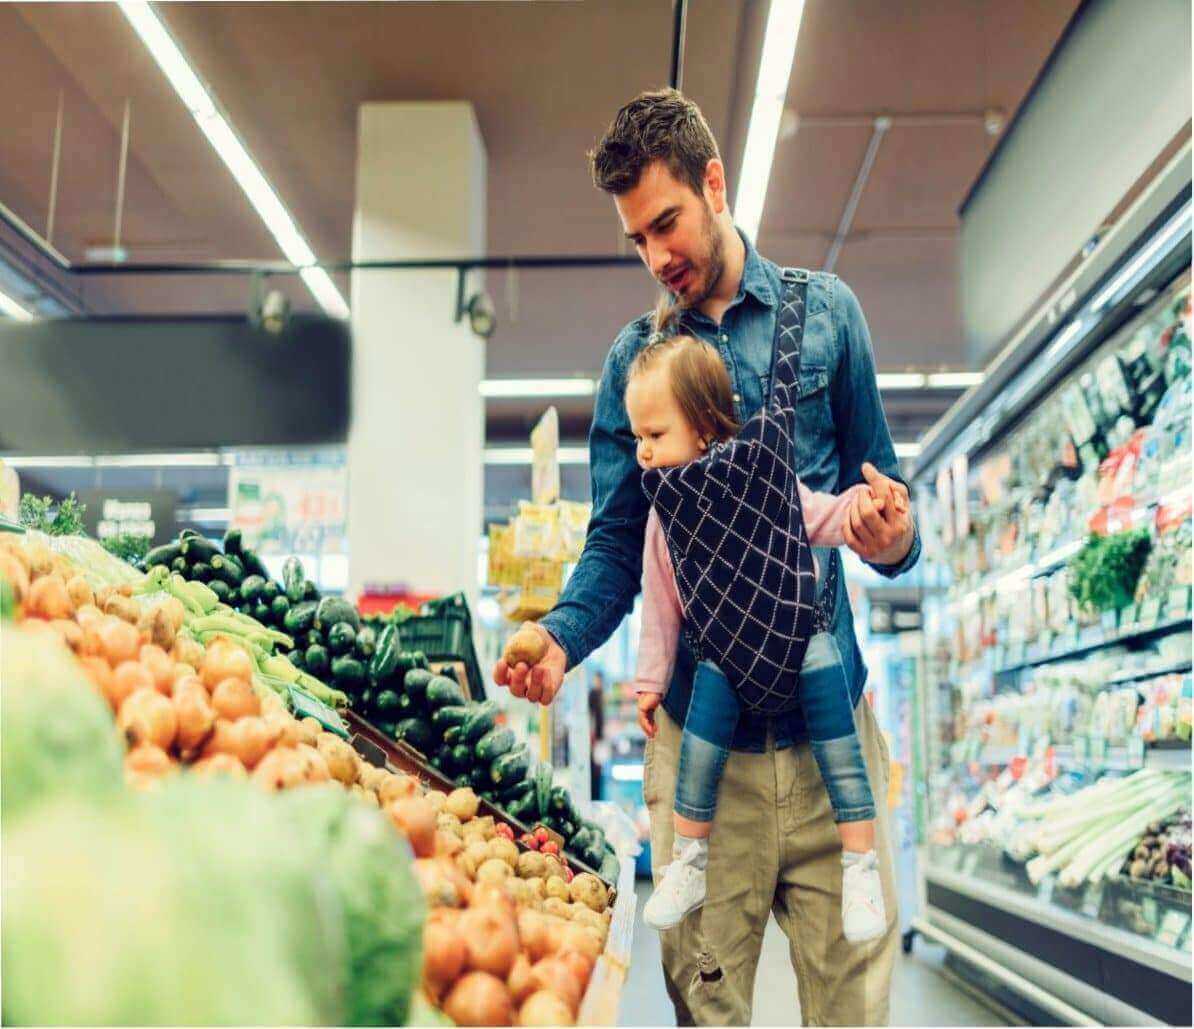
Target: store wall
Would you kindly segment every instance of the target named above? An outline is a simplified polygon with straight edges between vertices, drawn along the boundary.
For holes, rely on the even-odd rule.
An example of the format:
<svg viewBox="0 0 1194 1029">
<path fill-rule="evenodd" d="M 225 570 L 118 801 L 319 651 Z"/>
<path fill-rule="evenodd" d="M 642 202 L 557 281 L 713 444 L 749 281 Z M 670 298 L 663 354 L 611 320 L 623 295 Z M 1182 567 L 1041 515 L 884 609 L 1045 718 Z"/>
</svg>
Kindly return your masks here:
<svg viewBox="0 0 1194 1029">
<path fill-rule="evenodd" d="M 1082 8 L 962 209 L 961 272 L 963 314 L 970 359 L 976 368 L 984 365 L 1058 274 L 1078 255 L 1126 193 L 1191 119 L 1191 12 L 1189 0 L 1090 0 Z"/>
<path fill-rule="evenodd" d="M 416 593 L 476 592 L 477 542 L 482 509 L 483 409 L 479 388 L 484 369 L 484 347 L 465 321 L 455 322 L 457 279 L 453 270 L 409 271 L 364 270 L 352 273 L 354 349 L 352 425 L 349 440 L 350 591 L 371 584 L 404 587 Z M 353 261 L 452 258 L 485 252 L 486 154 L 472 105 L 465 102 L 405 103 L 370 103 L 360 107 Z"/>
</svg>

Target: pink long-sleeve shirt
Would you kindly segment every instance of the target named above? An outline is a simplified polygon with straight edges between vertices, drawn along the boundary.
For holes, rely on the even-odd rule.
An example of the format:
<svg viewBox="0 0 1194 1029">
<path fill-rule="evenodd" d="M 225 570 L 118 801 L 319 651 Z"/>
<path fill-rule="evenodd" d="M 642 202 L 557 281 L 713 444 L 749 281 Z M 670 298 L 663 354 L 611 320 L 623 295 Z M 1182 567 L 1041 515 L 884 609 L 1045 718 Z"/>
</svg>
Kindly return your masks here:
<svg viewBox="0 0 1194 1029">
<path fill-rule="evenodd" d="M 640 640 L 636 675 L 634 685 L 636 693 L 665 693 L 673 672 L 677 644 L 684 615 L 666 537 L 653 506 L 648 517 L 644 541 L 642 591 L 643 596 Z M 856 493 L 870 489 L 864 484 L 856 485 L 839 496 L 814 492 L 798 482 L 798 486 L 809 543 L 814 546 L 839 546 L 844 543 L 843 528 L 852 501 Z"/>
</svg>

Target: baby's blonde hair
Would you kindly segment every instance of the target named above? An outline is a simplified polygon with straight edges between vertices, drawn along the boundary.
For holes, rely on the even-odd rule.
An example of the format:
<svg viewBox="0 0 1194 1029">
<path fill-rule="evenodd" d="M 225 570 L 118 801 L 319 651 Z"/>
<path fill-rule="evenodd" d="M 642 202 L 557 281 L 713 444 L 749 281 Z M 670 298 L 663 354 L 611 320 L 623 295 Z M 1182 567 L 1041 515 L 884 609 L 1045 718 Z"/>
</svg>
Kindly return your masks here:
<svg viewBox="0 0 1194 1029">
<path fill-rule="evenodd" d="M 654 316 L 654 331 L 649 341 L 634 359 L 629 371 L 630 380 L 666 361 L 665 367 L 674 396 L 681 411 L 702 438 L 723 441 L 735 435 L 740 427 L 735 416 L 730 378 L 718 351 L 708 343 L 693 336 L 678 332 L 680 307 L 666 295 L 658 303 Z"/>
</svg>

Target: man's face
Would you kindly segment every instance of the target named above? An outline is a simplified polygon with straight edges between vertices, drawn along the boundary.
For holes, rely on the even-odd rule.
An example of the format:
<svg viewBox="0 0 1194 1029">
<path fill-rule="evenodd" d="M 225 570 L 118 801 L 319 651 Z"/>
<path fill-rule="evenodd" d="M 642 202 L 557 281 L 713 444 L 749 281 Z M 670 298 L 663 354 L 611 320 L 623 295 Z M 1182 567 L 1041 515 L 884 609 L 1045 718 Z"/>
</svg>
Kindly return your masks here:
<svg viewBox="0 0 1194 1029">
<path fill-rule="evenodd" d="M 708 298 L 716 288 L 724 267 L 723 247 L 714 217 L 713 208 L 707 195 L 698 196 L 690 187 L 673 176 L 664 162 L 656 161 L 649 165 L 634 188 L 614 199 L 627 238 L 635 244 L 638 254 L 655 279 L 685 307 L 696 307 Z"/>
</svg>

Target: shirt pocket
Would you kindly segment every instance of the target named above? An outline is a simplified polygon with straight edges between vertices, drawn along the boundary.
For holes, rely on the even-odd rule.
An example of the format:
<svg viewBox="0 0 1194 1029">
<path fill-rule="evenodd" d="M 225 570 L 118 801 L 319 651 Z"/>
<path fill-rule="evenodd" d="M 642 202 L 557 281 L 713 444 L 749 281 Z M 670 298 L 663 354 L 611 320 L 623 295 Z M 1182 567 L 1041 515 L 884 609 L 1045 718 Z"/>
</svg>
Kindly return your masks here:
<svg viewBox="0 0 1194 1029">
<path fill-rule="evenodd" d="M 797 469 L 801 474 L 814 465 L 823 453 L 836 447 L 830 398 L 828 369 L 825 365 L 806 363 L 801 366 L 799 374 L 799 395 L 795 403 L 795 438 L 793 442 Z"/>
</svg>

